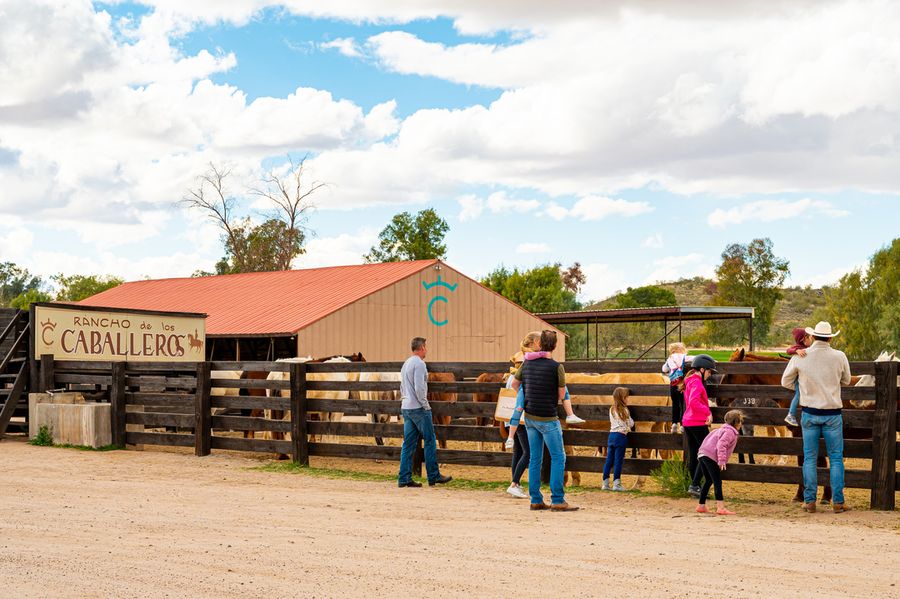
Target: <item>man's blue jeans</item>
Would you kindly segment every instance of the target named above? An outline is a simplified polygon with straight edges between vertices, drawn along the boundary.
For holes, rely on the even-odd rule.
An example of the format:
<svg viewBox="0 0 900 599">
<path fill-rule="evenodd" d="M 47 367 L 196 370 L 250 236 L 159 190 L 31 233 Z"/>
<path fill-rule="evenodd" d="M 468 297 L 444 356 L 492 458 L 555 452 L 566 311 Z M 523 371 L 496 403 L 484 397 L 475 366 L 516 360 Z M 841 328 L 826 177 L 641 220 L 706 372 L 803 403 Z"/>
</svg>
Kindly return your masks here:
<svg viewBox="0 0 900 599">
<path fill-rule="evenodd" d="M 817 491 L 817 477 L 816 464 L 818 456 L 819 438 L 824 437 L 830 468 L 830 484 L 832 488 L 834 503 L 844 503 L 844 493 L 843 432 L 841 415 L 813 415 L 804 410 L 801 421 L 803 438 L 804 460 L 803 469 L 804 491 L 804 502 L 811 503 L 816 501 Z"/>
<path fill-rule="evenodd" d="M 436 454 L 436 440 L 432 418 L 432 411 L 421 408 L 417 409 L 402 409 L 401 413 L 404 419 L 404 437 L 401 450 L 400 467 L 398 479 L 398 484 L 404 484 L 412 481 L 412 459 L 420 438 L 424 441 L 424 457 L 428 481 L 432 482 L 439 478 L 440 474 Z"/>
<path fill-rule="evenodd" d="M 532 504 L 543 503 L 543 497 L 540 490 L 541 480 L 541 471 L 543 456 L 543 446 L 546 445 L 551 459 L 550 477 L 551 503 L 555 505 L 564 503 L 564 473 L 566 457 L 563 445 L 563 438 L 560 420 L 544 421 L 538 421 L 525 418 L 525 423 L 528 436 L 530 452 L 529 469 L 529 492 Z"/>
</svg>

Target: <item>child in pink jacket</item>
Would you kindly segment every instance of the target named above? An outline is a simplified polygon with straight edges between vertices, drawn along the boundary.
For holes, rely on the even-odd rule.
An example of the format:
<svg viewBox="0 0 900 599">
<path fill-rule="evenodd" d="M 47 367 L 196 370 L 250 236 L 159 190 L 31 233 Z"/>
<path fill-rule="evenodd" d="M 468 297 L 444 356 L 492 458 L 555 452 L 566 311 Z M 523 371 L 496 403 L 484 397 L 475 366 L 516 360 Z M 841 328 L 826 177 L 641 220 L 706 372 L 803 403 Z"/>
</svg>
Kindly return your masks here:
<svg viewBox="0 0 900 599">
<path fill-rule="evenodd" d="M 716 372 L 717 364 L 709 355 L 701 354 L 694 357 L 689 371 L 682 382 L 685 402 L 685 409 L 682 419 L 683 430 L 688 450 L 688 462 L 689 474 L 692 479 L 688 491 L 692 497 L 699 497 L 702 473 L 699 467 L 698 456 L 699 448 L 709 432 L 709 426 L 712 420 L 708 396 L 705 385 L 706 381 Z"/>
<path fill-rule="evenodd" d="M 703 442 L 699 450 L 699 457 L 700 467 L 703 473 L 704 482 L 700 492 L 699 503 L 696 509 L 697 513 L 708 513 L 706 502 L 710 487 L 714 484 L 717 507 L 715 514 L 720 515 L 734 515 L 735 512 L 725 509 L 722 490 L 722 481 L 720 471 L 725 471 L 727 463 L 735 448 L 738 438 L 738 430 L 743 425 L 744 413 L 739 410 L 731 410 L 725 414 L 725 424 L 708 435 Z"/>
</svg>

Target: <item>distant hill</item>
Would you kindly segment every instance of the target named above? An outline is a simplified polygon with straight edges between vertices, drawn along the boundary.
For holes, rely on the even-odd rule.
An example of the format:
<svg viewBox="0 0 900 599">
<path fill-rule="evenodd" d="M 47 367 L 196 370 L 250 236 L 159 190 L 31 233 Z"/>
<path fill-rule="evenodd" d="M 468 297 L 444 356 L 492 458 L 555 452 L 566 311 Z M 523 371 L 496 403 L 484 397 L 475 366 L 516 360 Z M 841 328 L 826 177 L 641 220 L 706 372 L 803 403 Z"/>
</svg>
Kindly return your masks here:
<svg viewBox="0 0 900 599">
<path fill-rule="evenodd" d="M 770 345 L 774 348 L 782 348 L 792 343 L 791 330 L 797 326 L 813 326 L 813 312 L 824 304 L 823 289 L 808 287 L 789 287 L 782 289 L 784 297 L 777 305 L 775 318 L 770 335 L 773 341 Z M 716 290 L 716 282 L 702 277 L 695 277 L 671 282 L 661 283 L 657 285 L 670 290 L 675 294 L 678 305 L 702 306 L 709 305 Z M 585 308 L 601 309 L 614 307 L 616 295 L 593 304 Z M 702 323 L 684 323 L 684 335 L 689 335 L 702 325 Z"/>
</svg>

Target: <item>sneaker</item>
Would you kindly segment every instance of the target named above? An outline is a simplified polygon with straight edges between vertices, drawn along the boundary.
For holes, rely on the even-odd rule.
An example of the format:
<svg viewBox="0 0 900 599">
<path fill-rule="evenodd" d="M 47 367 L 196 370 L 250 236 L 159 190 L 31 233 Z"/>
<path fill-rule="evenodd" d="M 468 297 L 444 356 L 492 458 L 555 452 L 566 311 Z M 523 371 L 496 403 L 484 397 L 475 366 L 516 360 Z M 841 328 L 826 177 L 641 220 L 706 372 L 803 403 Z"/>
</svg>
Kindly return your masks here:
<svg viewBox="0 0 900 599">
<path fill-rule="evenodd" d="M 510 495 L 517 498 L 527 498 L 529 497 L 520 486 L 521 485 L 511 484 L 506 491 Z"/>
<path fill-rule="evenodd" d="M 795 417 L 794 415 L 789 413 L 785 418 L 784 420 L 788 425 L 793 426 L 799 426 L 798 422 Z"/>
<path fill-rule="evenodd" d="M 602 482 L 601 490 L 606 491 L 610 491 L 611 489 L 610 484 L 608 479 L 604 479 Z"/>
<path fill-rule="evenodd" d="M 717 509 L 716 512 L 717 515 L 725 516 L 734 515 L 736 514 L 736 512 L 728 510 L 728 509 L 723 508 L 721 509 Z"/>
<path fill-rule="evenodd" d="M 514 438 L 512 437 L 508 437 L 504 445 L 505 449 L 513 449 L 514 447 Z"/>
<path fill-rule="evenodd" d="M 583 419 L 574 414 L 566 416 L 565 422 L 568 424 L 581 424 L 587 422 Z"/>
<path fill-rule="evenodd" d="M 616 491 L 627 491 L 626 490 L 619 479 L 614 480 L 612 491 Z"/>
<path fill-rule="evenodd" d="M 690 485 L 688 489 L 688 493 L 691 497 L 699 499 L 700 493 L 701 490 L 699 486 L 691 485 Z"/>
<path fill-rule="evenodd" d="M 704 514 L 709 513 L 707 508 L 706 505 L 698 505 L 695 510 L 698 513 Z"/>
</svg>

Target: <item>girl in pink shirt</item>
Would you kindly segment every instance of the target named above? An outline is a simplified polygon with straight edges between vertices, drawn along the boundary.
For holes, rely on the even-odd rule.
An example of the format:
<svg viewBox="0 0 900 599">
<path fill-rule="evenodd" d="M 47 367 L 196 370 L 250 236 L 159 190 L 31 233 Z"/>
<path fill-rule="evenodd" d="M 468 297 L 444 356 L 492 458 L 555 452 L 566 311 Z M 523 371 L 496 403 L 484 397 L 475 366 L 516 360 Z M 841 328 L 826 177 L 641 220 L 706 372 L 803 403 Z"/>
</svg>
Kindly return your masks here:
<svg viewBox="0 0 900 599">
<path fill-rule="evenodd" d="M 717 362 L 707 354 L 701 354 L 694 357 L 690 369 L 682 383 L 685 401 L 685 411 L 682 419 L 683 431 L 686 438 L 689 454 L 689 473 L 692 478 L 688 491 L 693 497 L 699 497 L 702 473 L 699 468 L 698 453 L 700 446 L 709 432 L 709 425 L 712 421 L 712 416 L 709 407 L 705 381 L 716 372 Z"/>
<path fill-rule="evenodd" d="M 726 469 L 727 463 L 735 448 L 738 438 L 738 430 L 743 425 L 744 413 L 739 410 L 731 410 L 725 414 L 725 424 L 720 428 L 714 431 L 705 438 L 698 452 L 700 468 L 703 473 L 704 482 L 700 492 L 698 505 L 695 510 L 699 513 L 708 513 L 706 502 L 710 487 L 714 485 L 717 508 L 715 514 L 720 515 L 732 515 L 736 513 L 726 509 L 723 500 L 721 472 Z"/>
</svg>

